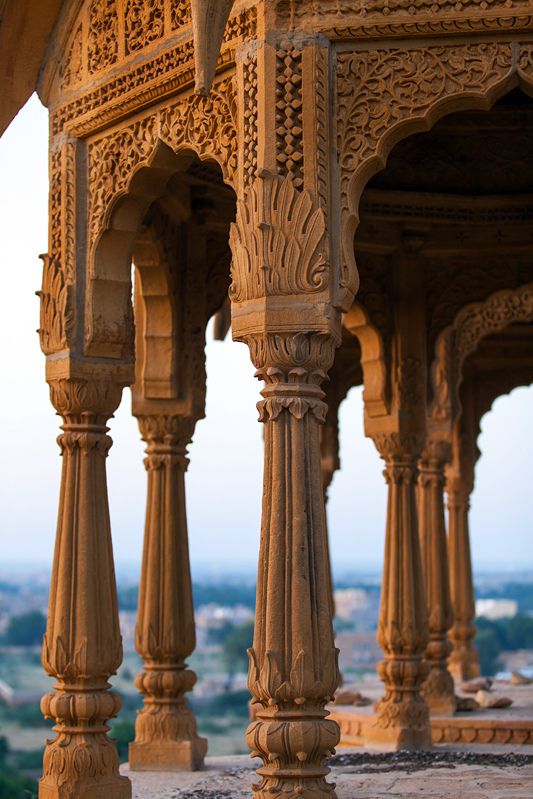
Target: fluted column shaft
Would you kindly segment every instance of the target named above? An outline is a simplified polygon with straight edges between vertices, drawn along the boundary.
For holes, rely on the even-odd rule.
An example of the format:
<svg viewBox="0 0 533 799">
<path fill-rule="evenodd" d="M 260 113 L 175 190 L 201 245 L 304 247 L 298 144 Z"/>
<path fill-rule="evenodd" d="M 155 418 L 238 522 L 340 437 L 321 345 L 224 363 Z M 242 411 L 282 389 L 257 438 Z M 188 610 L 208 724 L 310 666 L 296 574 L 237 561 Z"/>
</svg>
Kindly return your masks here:
<svg viewBox="0 0 533 799">
<path fill-rule="evenodd" d="M 429 671 L 422 690 L 427 705 L 432 713 L 453 713 L 456 705 L 453 679 L 447 668 L 447 660 L 451 650 L 448 633 L 453 621 L 449 581 L 448 557 L 444 505 L 444 461 L 425 453 L 419 464 L 418 496 L 419 536 L 429 623 L 429 643 L 423 655 Z"/>
<path fill-rule="evenodd" d="M 469 530 L 469 491 L 449 486 L 447 500 L 449 516 L 448 521 L 449 525 L 448 534 L 450 581 L 451 595 L 454 619 L 450 634 L 453 649 L 448 662 L 449 671 L 459 680 L 468 680 L 479 676 L 480 671 L 478 654 L 473 642 L 476 632 L 474 623 L 475 613 L 475 604 Z"/>
<path fill-rule="evenodd" d="M 41 705 L 44 716 L 54 720 L 56 737 L 47 743 L 44 758 L 44 774 L 39 784 L 39 799 L 129 799 L 131 792 L 130 780 L 119 775 L 117 751 L 114 742 L 108 738 L 107 720 L 116 715 L 120 707 L 120 699 L 109 691 L 108 677 L 115 673 L 122 660 L 122 651 L 110 530 L 105 461 L 111 443 L 106 422 L 119 405 L 122 387 L 109 382 L 89 382 L 81 380 L 61 380 L 51 384 L 51 401 L 63 419 L 62 434 L 58 440 L 63 458 L 57 532 L 50 592 L 48 619 L 43 645 L 42 661 L 46 672 L 57 680 L 54 690 L 43 697 Z"/>
<path fill-rule="evenodd" d="M 130 767 L 134 770 L 193 770 L 202 767 L 208 741 L 198 736 L 195 717 L 185 700 L 185 693 L 193 688 L 197 675 L 186 666 L 185 660 L 195 649 L 195 626 L 189 558 L 185 492 L 186 449 L 192 437 L 195 422 L 191 418 L 168 415 L 138 416 L 141 434 L 147 445 L 145 463 L 148 479 L 145 533 L 135 642 L 137 651 L 144 661 L 143 670 L 136 679 L 137 688 L 143 696 L 144 708 L 137 714 L 135 738 L 129 749 Z"/>
<path fill-rule="evenodd" d="M 384 697 L 376 706 L 377 719 L 369 735 L 369 740 L 394 749 L 423 749 L 431 747 L 431 735 L 428 710 L 421 693 L 422 685 L 428 670 L 422 660 L 428 641 L 427 612 L 419 544 L 416 496 L 416 484 L 418 452 L 403 452 L 395 446 L 395 435 L 375 439 L 386 465 L 384 473 L 388 486 L 388 496 L 383 580 L 378 629 L 378 641 L 384 652 L 384 658 L 377 668 L 385 687 Z"/>
<path fill-rule="evenodd" d="M 264 484 L 254 644 L 250 651 L 249 686 L 254 702 L 260 706 L 246 736 L 254 755 L 260 756 L 265 764 L 258 770 L 261 780 L 254 788 L 257 797 L 314 797 L 334 796 L 334 787 L 324 779 L 329 771 L 324 758 L 333 751 L 339 739 L 338 724 L 326 719 L 325 705 L 333 695 L 339 683 L 337 660 L 338 652 L 334 645 L 328 586 L 329 579 L 324 504 L 320 464 L 319 425 L 324 421 L 326 408 L 320 386 L 333 357 L 333 344 L 326 336 L 298 334 L 248 341 L 258 375 L 266 382 L 260 407 L 260 418 L 265 424 Z"/>
</svg>

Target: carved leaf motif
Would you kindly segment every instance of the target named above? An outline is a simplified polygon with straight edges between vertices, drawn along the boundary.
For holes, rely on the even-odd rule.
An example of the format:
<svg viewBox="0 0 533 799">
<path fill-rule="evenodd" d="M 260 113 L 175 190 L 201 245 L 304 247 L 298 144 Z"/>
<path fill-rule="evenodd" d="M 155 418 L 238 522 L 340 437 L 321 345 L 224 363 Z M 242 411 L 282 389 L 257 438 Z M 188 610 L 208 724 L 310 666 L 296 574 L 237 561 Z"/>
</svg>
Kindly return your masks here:
<svg viewBox="0 0 533 799">
<path fill-rule="evenodd" d="M 318 292 L 326 289 L 328 276 L 325 253 L 322 248 L 325 230 L 325 221 L 322 209 L 315 207 L 309 191 L 297 191 L 289 174 L 283 179 L 277 176 L 257 179 L 247 193 L 245 199 L 238 202 L 236 223 L 231 226 L 230 243 L 233 257 L 230 296 L 236 302 L 268 296 Z"/>
</svg>

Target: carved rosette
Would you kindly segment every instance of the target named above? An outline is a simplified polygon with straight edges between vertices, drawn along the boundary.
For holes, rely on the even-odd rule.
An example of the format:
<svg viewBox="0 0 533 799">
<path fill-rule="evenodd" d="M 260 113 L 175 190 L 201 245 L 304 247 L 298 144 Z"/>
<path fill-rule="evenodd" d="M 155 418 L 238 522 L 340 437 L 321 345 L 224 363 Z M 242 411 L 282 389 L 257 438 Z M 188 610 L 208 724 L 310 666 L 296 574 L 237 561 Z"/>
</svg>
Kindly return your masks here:
<svg viewBox="0 0 533 799">
<path fill-rule="evenodd" d="M 453 621 L 449 581 L 448 552 L 444 505 L 444 468 L 451 455 L 449 446 L 439 441 L 429 440 L 419 463 L 418 492 L 418 511 L 420 544 L 423 575 L 427 602 L 429 629 L 429 642 L 424 654 L 424 658 L 429 671 L 423 687 L 423 696 L 432 713 L 453 713 L 456 706 L 455 693 L 453 680 L 447 668 L 447 660 L 452 648 L 447 635 Z"/>
<path fill-rule="evenodd" d="M 155 414 L 138 416 L 142 438 L 147 443 L 145 464 L 148 476 L 148 483 L 145 534 L 135 642 L 137 651 L 144 661 L 143 671 L 136 679 L 136 685 L 143 698 L 144 707 L 137 715 L 134 741 L 129 748 L 130 767 L 134 770 L 194 770 L 202 767 L 208 742 L 198 736 L 195 717 L 185 700 L 185 694 L 192 689 L 196 681 L 196 674 L 187 667 L 185 660 L 195 649 L 194 613 L 189 559 L 184 477 L 188 462 L 186 452 L 194 431 L 195 420 L 184 416 Z"/>
<path fill-rule="evenodd" d="M 117 754 L 114 742 L 107 737 L 107 720 L 116 715 L 120 707 L 120 699 L 109 691 L 108 677 L 115 673 L 122 660 L 122 651 L 110 532 L 105 469 L 105 461 L 111 442 L 105 424 L 120 402 L 122 386 L 109 382 L 60 380 L 51 384 L 51 401 L 64 420 L 59 443 L 63 459 L 61 492 L 47 626 L 43 644 L 42 661 L 46 672 L 57 680 L 55 689 L 43 697 L 41 707 L 44 717 L 54 719 L 56 737 L 47 743 L 44 758 L 44 772 L 39 789 L 40 799 L 65 799 L 76 796 L 117 799 L 129 799 L 131 792 L 129 780 L 119 775 Z"/>
</svg>

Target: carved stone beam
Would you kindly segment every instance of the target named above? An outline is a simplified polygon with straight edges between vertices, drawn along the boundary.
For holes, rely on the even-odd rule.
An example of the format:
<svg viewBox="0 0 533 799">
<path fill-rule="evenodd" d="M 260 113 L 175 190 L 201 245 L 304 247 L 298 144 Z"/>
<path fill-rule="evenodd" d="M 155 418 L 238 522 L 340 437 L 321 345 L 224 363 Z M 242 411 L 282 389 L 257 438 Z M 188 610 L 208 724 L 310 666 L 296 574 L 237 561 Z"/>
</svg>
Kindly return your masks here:
<svg viewBox="0 0 533 799">
<path fill-rule="evenodd" d="M 209 93 L 215 75 L 215 71 L 225 29 L 233 4 L 233 0 L 191 0 L 191 8 L 195 55 L 195 90 L 197 94 L 205 95 Z"/>
<path fill-rule="evenodd" d="M 111 442 L 106 424 L 120 403 L 122 385 L 95 375 L 92 379 L 66 379 L 50 382 L 51 401 L 63 419 L 62 432 L 59 441 L 63 460 L 57 531 L 49 603 L 48 621 L 43 644 L 42 661 L 46 672 L 57 680 L 54 690 L 43 697 L 41 707 L 44 717 L 54 720 L 56 737 L 47 743 L 44 758 L 44 773 L 39 785 L 39 799 L 68 799 L 75 796 L 90 799 L 131 799 L 131 782 L 120 774 L 115 742 L 108 738 L 108 719 L 117 715 L 121 703 L 117 695 L 109 691 L 109 677 L 116 672 L 122 660 L 122 647 L 120 635 L 107 494 L 105 461 Z"/>
<path fill-rule="evenodd" d="M 334 787 L 325 780 L 329 770 L 324 760 L 340 740 L 338 725 L 327 718 L 326 706 L 340 683 L 331 617 L 325 514 L 320 461 L 319 429 L 327 414 L 322 384 L 333 361 L 335 347 L 340 341 L 340 314 L 333 305 L 339 273 L 331 252 L 331 228 L 333 220 L 328 202 L 330 179 L 328 112 L 330 85 L 328 44 L 301 40 L 281 42 L 276 46 L 262 42 L 242 55 L 238 66 L 243 93 L 259 111 L 250 139 L 245 143 L 241 193 L 230 241 L 233 256 L 231 296 L 233 338 L 247 343 L 257 376 L 265 383 L 259 408 L 265 428 L 263 502 L 254 642 L 250 652 L 249 684 L 253 702 L 259 706 L 246 737 L 253 753 L 261 758 L 260 781 L 254 788 L 257 799 L 266 799 L 275 793 L 287 799 L 298 797 L 334 797 Z"/>
<path fill-rule="evenodd" d="M 417 464 L 426 436 L 426 332 L 423 275 L 418 259 L 419 237 L 406 235 L 403 248 L 393 262 L 394 288 L 391 300 L 394 304 L 394 329 L 389 347 L 392 354 L 388 377 L 390 386 L 391 410 L 387 416 L 371 416 L 365 406 L 365 431 L 374 441 L 385 463 L 385 475 L 388 485 L 388 499 L 383 580 L 377 639 L 385 654 L 379 666 L 379 673 L 385 685 L 385 695 L 376 707 L 376 721 L 368 730 L 368 742 L 398 749 L 426 749 L 432 747 L 428 710 L 421 693 L 426 673 L 423 657 L 428 641 L 427 613 L 421 560 L 416 499 Z"/>
<path fill-rule="evenodd" d="M 447 669 L 447 660 L 452 648 L 447 635 L 453 623 L 453 613 L 450 595 L 448 553 L 444 504 L 444 470 L 451 456 L 449 443 L 432 437 L 430 433 L 419 463 L 418 494 L 418 509 L 419 531 L 423 573 L 426 593 L 429 627 L 429 643 L 424 656 L 429 671 L 423 687 L 423 695 L 431 713 L 454 713 L 456 704 L 453 678 Z"/>
<path fill-rule="evenodd" d="M 185 490 L 185 473 L 188 463 L 186 452 L 194 431 L 195 419 L 175 414 L 156 413 L 153 402 L 145 404 L 146 415 L 137 414 L 141 435 L 147 446 L 145 464 L 148 476 L 145 534 L 135 642 L 137 651 L 144 661 L 144 670 L 136 679 L 136 686 L 143 696 L 144 706 L 137 716 L 134 742 L 129 745 L 129 761 L 131 770 L 195 770 L 202 767 L 207 748 L 207 740 L 198 736 L 194 714 L 186 704 L 185 695 L 196 683 L 196 674 L 188 668 L 185 661 L 195 649 L 195 626 L 189 558 Z"/>
</svg>

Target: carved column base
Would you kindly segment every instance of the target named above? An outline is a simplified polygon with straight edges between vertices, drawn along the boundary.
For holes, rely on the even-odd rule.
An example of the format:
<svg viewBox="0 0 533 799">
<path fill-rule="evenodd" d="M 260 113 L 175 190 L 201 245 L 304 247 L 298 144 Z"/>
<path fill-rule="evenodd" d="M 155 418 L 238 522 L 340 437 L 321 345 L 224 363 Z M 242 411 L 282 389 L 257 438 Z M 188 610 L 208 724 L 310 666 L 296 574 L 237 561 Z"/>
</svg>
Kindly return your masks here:
<svg viewBox="0 0 533 799">
<path fill-rule="evenodd" d="M 39 799 L 131 799 L 132 795 L 130 781 L 125 777 L 119 777 L 113 780 L 107 779 L 101 782 L 97 783 L 92 782 L 91 785 L 69 781 L 68 786 L 67 784 L 60 786 L 53 784 L 47 784 L 46 780 L 42 779 L 39 783 Z"/>
<path fill-rule="evenodd" d="M 477 650 L 470 640 L 462 645 L 454 642 L 454 648 L 448 662 L 448 669 L 455 679 L 461 682 L 470 680 L 479 677 L 481 672 Z"/>
<path fill-rule="evenodd" d="M 401 690 L 387 690 L 383 699 L 375 705 L 376 717 L 375 723 L 369 726 L 366 737 L 366 744 L 393 751 L 405 749 L 414 751 L 419 750 L 427 750 L 432 748 L 432 739 L 428 708 L 417 689 L 421 667 L 420 661 L 406 659 L 402 662 L 386 660 L 379 664 L 378 670 L 382 679 L 387 683 L 387 665 L 392 666 L 393 671 L 398 672 L 398 666 L 404 673 L 401 681 L 406 687 L 412 680 L 415 684 L 412 691 L 407 687 Z"/>
<path fill-rule="evenodd" d="M 331 769 L 323 763 L 324 756 L 333 754 L 340 737 L 337 723 L 326 719 L 327 711 L 310 709 L 306 712 L 299 709 L 269 710 L 262 708 L 258 713 L 258 718 L 250 724 L 247 730 L 247 742 L 252 751 L 252 755 L 260 756 L 266 764 L 256 771 L 262 781 L 253 786 L 254 799 L 317 799 L 336 799 L 335 785 L 325 780 Z"/>
<path fill-rule="evenodd" d="M 178 663 L 164 665 L 145 663 L 145 669 L 136 679 L 136 686 L 144 696 L 144 708 L 137 714 L 135 739 L 129 746 L 129 768 L 134 771 L 190 771 L 202 769 L 207 749 L 207 739 L 198 736 L 195 716 L 185 701 L 185 693 L 192 689 L 196 681 L 196 674 L 191 670 Z"/>
<path fill-rule="evenodd" d="M 456 707 L 456 702 L 454 681 L 445 663 L 440 665 L 431 664 L 429 674 L 423 686 L 422 693 L 431 715 L 447 715 L 455 713 Z"/>
<path fill-rule="evenodd" d="M 410 726 L 403 726 L 384 728 L 381 721 L 369 726 L 365 738 L 365 745 L 387 751 L 398 751 L 402 750 L 417 751 L 426 751 L 432 748 L 431 732 L 424 726 L 417 728 Z"/>
<path fill-rule="evenodd" d="M 129 744 L 129 763 L 131 771 L 194 771 L 202 769 L 207 751 L 207 739 L 199 737 L 192 740 L 156 742 L 150 743 L 140 743 L 134 742 Z"/>
</svg>

